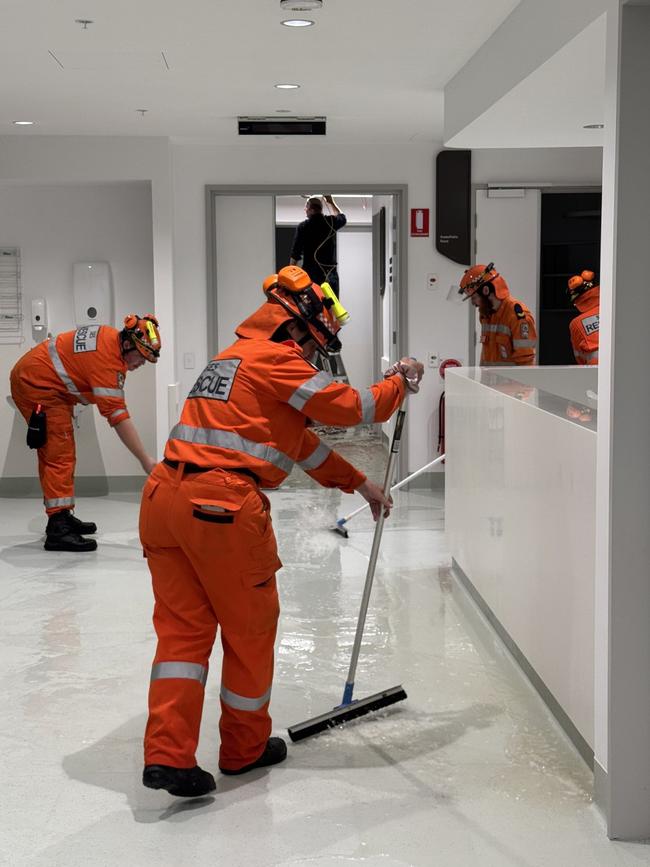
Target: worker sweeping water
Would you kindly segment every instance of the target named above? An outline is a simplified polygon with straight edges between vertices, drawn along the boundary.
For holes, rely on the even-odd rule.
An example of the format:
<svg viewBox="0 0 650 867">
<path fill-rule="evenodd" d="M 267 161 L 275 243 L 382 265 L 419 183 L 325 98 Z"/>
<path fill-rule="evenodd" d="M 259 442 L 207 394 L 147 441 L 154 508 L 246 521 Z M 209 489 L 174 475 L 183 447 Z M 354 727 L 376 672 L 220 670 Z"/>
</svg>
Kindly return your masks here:
<svg viewBox="0 0 650 867">
<path fill-rule="evenodd" d="M 143 490 L 139 532 L 152 576 L 155 599 L 154 622 L 158 640 L 151 676 L 143 785 L 189 798 L 215 789 L 213 775 L 197 766 L 196 754 L 210 654 L 219 627 L 223 652 L 220 695 L 221 705 L 219 767 L 223 774 L 238 774 L 280 762 L 287 756 L 284 739 L 271 736 L 270 700 L 273 676 L 273 650 L 279 610 L 275 573 L 281 566 L 271 520 L 269 502 L 260 489 L 278 487 L 296 463 L 323 486 L 361 494 L 369 503 L 375 519 L 389 514 L 392 503 L 379 486 L 320 441 L 309 425 L 312 419 L 337 427 L 385 421 L 400 407 L 407 390 L 417 391 L 424 367 L 413 358 L 403 358 L 384 380 L 360 391 L 316 369 L 308 360 L 315 353 L 339 352 L 339 328 L 334 301 L 297 266 L 289 266 L 264 280 L 265 303 L 236 329 L 237 341 L 210 361 L 189 393 L 179 422 L 170 433 L 163 461 L 155 467 Z"/>
<path fill-rule="evenodd" d="M 162 347 L 157 319 L 151 313 L 141 317 L 130 313 L 125 317 L 122 331 L 106 325 L 89 325 L 51 337 L 37 345 L 19 359 L 10 374 L 12 399 L 28 424 L 27 445 L 37 450 L 40 480 L 47 517 L 45 549 L 51 551 L 85 552 L 97 550 L 96 540 L 87 538 L 98 530 L 94 522 L 82 521 L 75 516 L 74 477 L 76 459 L 73 426 L 73 408 L 75 404 L 95 404 L 126 447 L 140 462 L 147 474 L 157 464 L 143 446 L 125 403 L 124 386 L 127 372 L 137 369 L 147 361 L 156 364 Z"/>
</svg>

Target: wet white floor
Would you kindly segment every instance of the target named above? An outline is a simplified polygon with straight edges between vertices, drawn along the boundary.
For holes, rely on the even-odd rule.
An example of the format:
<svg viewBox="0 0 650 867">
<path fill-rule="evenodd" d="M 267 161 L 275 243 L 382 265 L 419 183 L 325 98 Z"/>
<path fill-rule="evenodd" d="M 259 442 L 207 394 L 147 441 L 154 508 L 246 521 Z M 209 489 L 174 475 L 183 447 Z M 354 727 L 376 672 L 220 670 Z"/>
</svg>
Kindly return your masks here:
<svg viewBox="0 0 650 867">
<path fill-rule="evenodd" d="M 0 595 L 2 602 L 2 808 L 0 864 L 68 867 L 227 864 L 231 867 L 427 865 L 486 867 L 584 867 L 650 864 L 650 846 L 609 842 L 592 799 L 592 776 L 450 574 L 442 529 L 441 497 L 428 491 L 396 495 L 397 508 L 386 525 L 355 690 L 357 698 L 402 683 L 409 700 L 379 714 L 291 746 L 286 764 L 237 778 L 218 777 L 215 795 L 189 802 L 141 787 L 141 746 L 150 662 L 154 648 L 149 577 L 137 540 L 137 497 L 129 495 L 80 500 L 77 515 L 100 523 L 99 550 L 91 555 L 47 554 L 41 547 L 42 520 L 37 500 L 0 500 Z M 336 491 L 292 486 L 271 496 L 284 567 L 280 574 L 282 610 L 272 708 L 276 734 L 286 734 L 286 726 L 331 709 L 341 698 L 372 535 L 372 524 L 366 512 L 351 522 L 349 541 L 327 529 L 357 501 Z M 215 657 L 208 685 L 199 762 L 216 773 L 219 660 Z"/>
</svg>

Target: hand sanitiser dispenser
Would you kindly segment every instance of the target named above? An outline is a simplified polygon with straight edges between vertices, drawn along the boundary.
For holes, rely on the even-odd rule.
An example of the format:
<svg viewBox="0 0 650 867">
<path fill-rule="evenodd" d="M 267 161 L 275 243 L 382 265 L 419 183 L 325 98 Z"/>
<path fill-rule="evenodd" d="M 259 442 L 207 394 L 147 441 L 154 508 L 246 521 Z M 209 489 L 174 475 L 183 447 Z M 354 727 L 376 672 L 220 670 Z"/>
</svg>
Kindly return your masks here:
<svg viewBox="0 0 650 867">
<path fill-rule="evenodd" d="M 110 325 L 114 325 L 113 292 L 111 271 L 109 262 L 81 262 L 73 264 L 73 291 L 75 323 L 79 326 L 97 323 Z"/>
<path fill-rule="evenodd" d="M 47 335 L 47 329 L 48 325 L 47 318 L 47 307 L 45 298 L 33 298 L 31 301 L 31 321 L 32 335 L 34 342 L 41 342 Z"/>
</svg>

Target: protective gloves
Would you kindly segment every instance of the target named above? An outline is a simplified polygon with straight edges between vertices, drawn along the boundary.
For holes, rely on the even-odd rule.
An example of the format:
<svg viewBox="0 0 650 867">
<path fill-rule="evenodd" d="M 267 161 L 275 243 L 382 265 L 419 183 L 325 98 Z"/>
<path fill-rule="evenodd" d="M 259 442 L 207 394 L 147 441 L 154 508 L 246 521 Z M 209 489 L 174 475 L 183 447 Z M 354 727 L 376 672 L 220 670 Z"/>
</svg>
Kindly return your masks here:
<svg viewBox="0 0 650 867">
<path fill-rule="evenodd" d="M 414 357 L 404 357 L 394 364 L 384 372 L 384 379 L 396 374 L 400 374 L 404 378 L 407 389 L 413 393 L 419 392 L 419 384 L 422 378 L 424 370 L 423 364 L 419 362 Z"/>
</svg>

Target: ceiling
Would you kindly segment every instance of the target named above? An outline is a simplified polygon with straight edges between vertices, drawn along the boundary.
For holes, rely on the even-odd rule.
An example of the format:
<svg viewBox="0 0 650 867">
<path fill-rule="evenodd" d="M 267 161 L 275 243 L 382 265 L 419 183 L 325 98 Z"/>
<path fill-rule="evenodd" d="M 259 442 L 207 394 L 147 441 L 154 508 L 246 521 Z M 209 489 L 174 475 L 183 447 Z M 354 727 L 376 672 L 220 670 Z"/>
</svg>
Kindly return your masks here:
<svg viewBox="0 0 650 867">
<path fill-rule="evenodd" d="M 602 146 L 604 135 L 602 129 L 585 129 L 585 125 L 602 124 L 604 120 L 605 94 L 606 16 L 601 15 L 539 67 L 499 100 L 487 111 L 446 142 L 447 146 L 474 149 L 480 148 L 579 147 Z"/>
<path fill-rule="evenodd" d="M 300 16 L 315 19 L 315 26 L 300 29 L 281 26 L 281 19 L 298 16 L 282 11 L 277 0 L 87 0 L 2 0 L 0 7 L 0 134 L 33 135 L 143 135 L 208 138 L 223 143 L 256 144 L 259 137 L 237 139 L 236 115 L 275 115 L 282 109 L 300 116 L 327 115 L 327 141 L 340 143 L 430 141 L 442 139 L 444 86 L 519 3 L 513 0 L 324 0 L 322 10 Z M 300 83 L 298 91 L 278 91 L 273 85 L 284 82 Z M 15 127 L 13 120 L 36 120 L 35 127 Z M 92 19 L 86 29 L 74 19 Z"/>
</svg>

